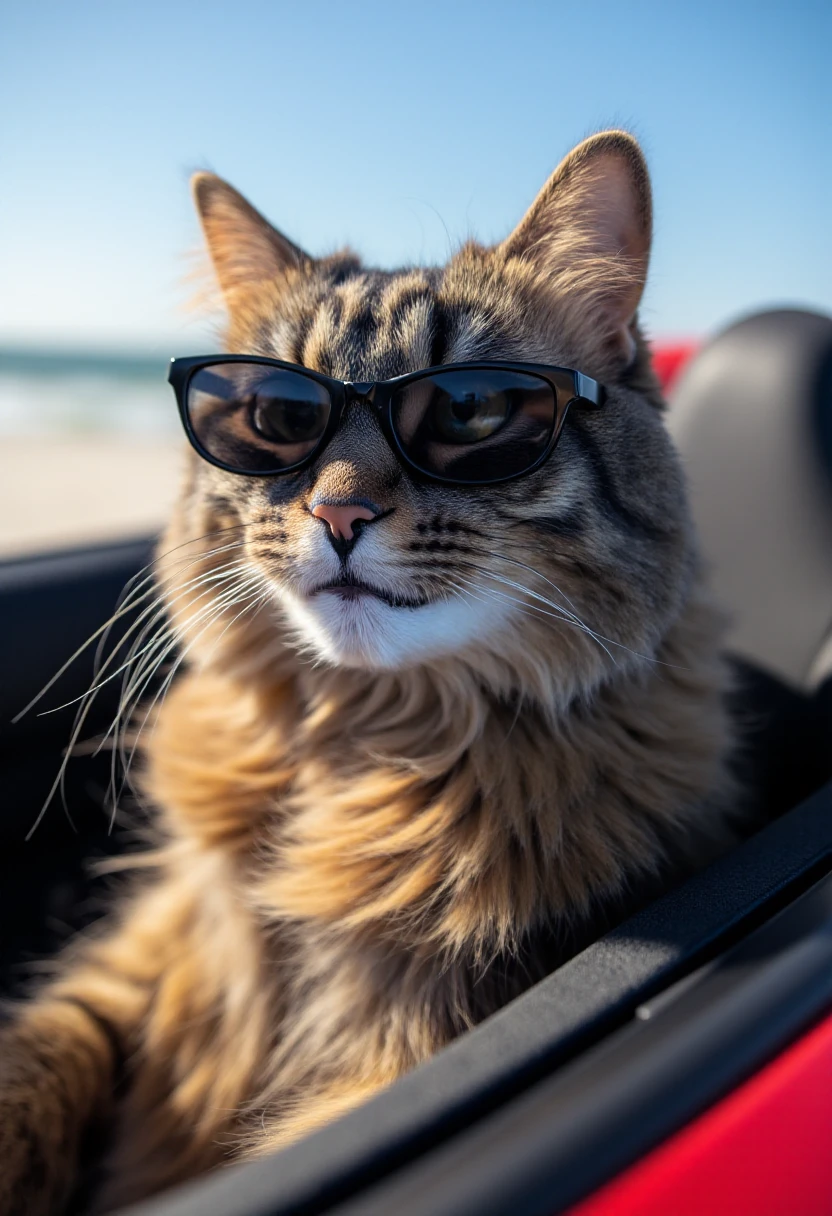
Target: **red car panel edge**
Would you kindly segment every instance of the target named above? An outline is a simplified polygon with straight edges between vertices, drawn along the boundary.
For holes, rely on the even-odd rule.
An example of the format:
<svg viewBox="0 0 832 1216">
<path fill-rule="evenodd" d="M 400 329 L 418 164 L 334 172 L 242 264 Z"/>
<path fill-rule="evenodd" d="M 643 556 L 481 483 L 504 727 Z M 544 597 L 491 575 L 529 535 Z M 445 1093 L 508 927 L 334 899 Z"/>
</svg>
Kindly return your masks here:
<svg viewBox="0 0 832 1216">
<path fill-rule="evenodd" d="M 569 1210 L 568 1216 L 720 1216 L 828 1216 L 832 1213 L 832 1014 L 744 1084 L 661 1146 L 588 1198 Z"/>
<path fill-rule="evenodd" d="M 687 364 L 701 347 L 701 342 L 689 340 L 673 342 L 659 342 L 652 346 L 653 365 L 664 393 L 669 394 L 672 390 L 676 381 Z"/>
</svg>

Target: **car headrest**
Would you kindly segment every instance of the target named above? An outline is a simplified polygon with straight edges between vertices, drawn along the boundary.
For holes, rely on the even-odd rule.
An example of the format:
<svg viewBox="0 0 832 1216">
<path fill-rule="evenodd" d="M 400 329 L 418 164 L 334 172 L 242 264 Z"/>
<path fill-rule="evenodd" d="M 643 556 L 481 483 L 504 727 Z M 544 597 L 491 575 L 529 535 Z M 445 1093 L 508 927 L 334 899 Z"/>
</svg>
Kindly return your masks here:
<svg viewBox="0 0 832 1216">
<path fill-rule="evenodd" d="M 832 671 L 832 318 L 800 310 L 779 310 L 754 315 L 728 328 L 705 347 L 686 368 L 673 394 L 667 422 L 682 454 L 689 481 L 692 507 L 717 598 L 732 616 L 731 651 L 802 689 L 816 685 Z"/>
</svg>

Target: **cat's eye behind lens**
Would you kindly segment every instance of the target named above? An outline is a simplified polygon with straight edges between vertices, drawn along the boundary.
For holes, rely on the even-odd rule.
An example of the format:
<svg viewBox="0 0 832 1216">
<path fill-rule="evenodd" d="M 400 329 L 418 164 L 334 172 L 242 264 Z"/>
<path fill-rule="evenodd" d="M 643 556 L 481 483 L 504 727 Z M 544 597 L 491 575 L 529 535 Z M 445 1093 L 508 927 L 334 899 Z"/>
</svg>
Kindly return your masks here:
<svg viewBox="0 0 832 1216">
<path fill-rule="evenodd" d="M 556 394 L 549 381 L 531 374 L 485 367 L 437 372 L 406 384 L 393 395 L 391 421 L 401 449 L 414 464 L 428 474 L 460 482 L 500 480 L 525 472 L 538 462 L 549 447 L 557 420 Z"/>
<path fill-rule="evenodd" d="M 214 364 L 198 369 L 192 376 L 187 387 L 187 406 L 189 422 L 198 443 L 211 458 L 228 467 L 244 473 L 280 472 L 299 464 L 311 454 L 322 439 L 330 419 L 332 403 L 326 387 L 313 379 L 291 370 L 254 363 L 235 362 Z"/>
</svg>

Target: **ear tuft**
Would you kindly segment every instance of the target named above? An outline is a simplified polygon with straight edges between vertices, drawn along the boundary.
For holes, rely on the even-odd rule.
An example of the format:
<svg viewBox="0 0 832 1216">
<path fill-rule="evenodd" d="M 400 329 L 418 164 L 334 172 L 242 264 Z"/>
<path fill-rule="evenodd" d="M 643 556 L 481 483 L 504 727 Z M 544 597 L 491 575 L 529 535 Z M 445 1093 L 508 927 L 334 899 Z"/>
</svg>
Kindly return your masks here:
<svg viewBox="0 0 832 1216">
<path fill-rule="evenodd" d="M 601 331 L 602 337 L 630 358 L 635 349 L 631 328 L 646 280 L 652 233 L 652 209 L 649 177 L 644 157 L 636 140 L 624 131 L 607 131 L 585 140 L 573 150 L 555 170 L 514 232 L 497 248 L 500 255 L 530 263 L 554 291 L 580 301 L 582 314 Z"/>
<path fill-rule="evenodd" d="M 293 268 L 300 268 L 310 260 L 305 253 L 274 228 L 242 195 L 226 182 L 212 173 L 198 172 L 191 178 L 191 190 L 209 251 L 220 286 L 230 306 L 241 293 L 259 284 L 280 278 Z"/>
</svg>

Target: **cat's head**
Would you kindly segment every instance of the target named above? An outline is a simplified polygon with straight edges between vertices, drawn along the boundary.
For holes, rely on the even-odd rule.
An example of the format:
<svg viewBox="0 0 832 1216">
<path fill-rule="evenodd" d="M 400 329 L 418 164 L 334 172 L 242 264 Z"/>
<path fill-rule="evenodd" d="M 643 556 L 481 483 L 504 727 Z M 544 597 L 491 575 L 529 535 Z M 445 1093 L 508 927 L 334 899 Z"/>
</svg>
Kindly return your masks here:
<svg viewBox="0 0 832 1216">
<path fill-rule="evenodd" d="M 650 183 L 640 148 L 628 134 L 610 131 L 584 141 L 558 167 L 514 232 L 494 248 L 467 243 L 442 269 L 368 270 L 350 253 L 314 260 L 281 235 L 232 188 L 213 175 L 199 174 L 193 183 L 196 203 L 230 320 L 227 351 L 273 357 L 349 382 L 376 382 L 442 363 L 513 360 L 571 367 L 603 383 L 607 403 L 598 413 L 571 413 L 551 457 L 525 476 L 495 485 L 459 486 L 419 478 L 401 463 L 367 403 L 349 404 L 332 439 L 308 466 L 286 475 L 255 477 L 226 472 L 195 457 L 171 535 L 177 542 L 202 532 L 245 546 L 231 555 L 260 593 L 256 610 L 258 637 L 273 630 L 276 646 L 329 665 L 376 670 L 461 663 L 495 686 L 529 689 L 562 702 L 653 652 L 683 601 L 693 558 L 682 480 L 660 414 L 661 402 L 635 318 L 647 272 L 651 235 Z M 240 611 L 232 595 L 224 615 Z"/>
</svg>

